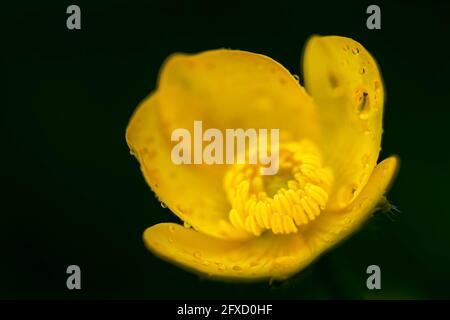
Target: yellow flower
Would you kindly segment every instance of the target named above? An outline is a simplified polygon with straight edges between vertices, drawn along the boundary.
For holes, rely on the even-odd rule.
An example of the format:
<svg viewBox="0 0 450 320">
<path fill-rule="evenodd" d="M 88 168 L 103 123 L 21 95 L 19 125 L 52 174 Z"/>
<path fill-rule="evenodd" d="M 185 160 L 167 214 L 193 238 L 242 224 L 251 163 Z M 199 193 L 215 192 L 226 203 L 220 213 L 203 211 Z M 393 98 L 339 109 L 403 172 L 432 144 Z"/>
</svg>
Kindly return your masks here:
<svg viewBox="0 0 450 320">
<path fill-rule="evenodd" d="M 348 38 L 333 36 L 322 37 L 314 36 L 308 42 L 304 53 L 303 68 L 306 91 L 283 66 L 266 56 L 238 50 L 214 50 L 192 55 L 175 54 L 168 58 L 161 70 L 157 88 L 137 109 L 128 126 L 126 134 L 127 143 L 139 161 L 146 180 L 156 194 L 185 224 L 163 223 L 148 228 L 144 234 L 145 243 L 152 252 L 183 267 L 218 278 L 257 279 L 267 278 L 284 279 L 304 268 L 325 251 L 356 230 L 377 207 L 388 204 L 384 196 L 398 168 L 398 158 L 391 157 L 377 164 L 381 142 L 384 95 L 383 83 L 376 63 L 370 54 L 357 42 Z M 224 130 L 228 128 L 276 128 L 280 130 L 278 174 L 272 176 L 259 174 L 258 165 L 241 164 L 215 165 L 176 165 L 171 160 L 171 132 L 178 128 L 192 128 L 195 120 L 202 120 L 204 128 Z"/>
</svg>

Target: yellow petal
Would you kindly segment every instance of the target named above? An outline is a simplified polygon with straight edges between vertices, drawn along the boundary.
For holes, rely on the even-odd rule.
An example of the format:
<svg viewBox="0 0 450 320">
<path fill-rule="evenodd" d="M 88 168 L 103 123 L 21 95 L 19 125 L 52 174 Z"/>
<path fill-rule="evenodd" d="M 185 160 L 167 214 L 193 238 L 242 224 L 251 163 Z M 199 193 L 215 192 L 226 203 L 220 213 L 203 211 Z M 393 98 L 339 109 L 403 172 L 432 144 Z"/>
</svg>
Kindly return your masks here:
<svg viewBox="0 0 450 320">
<path fill-rule="evenodd" d="M 222 182 L 220 178 L 214 176 L 214 171 L 203 174 L 207 168 L 190 165 L 175 165 L 171 160 L 171 145 L 170 136 L 165 135 L 165 125 L 161 122 L 158 112 L 163 106 L 155 93 L 143 101 L 133 116 L 127 128 L 126 139 L 130 148 L 140 163 L 142 171 L 146 180 L 161 201 L 165 203 L 169 209 L 186 222 L 196 229 L 213 236 L 224 238 L 240 238 L 249 236 L 241 231 L 236 230 L 228 221 L 228 201 L 222 187 Z"/>
<path fill-rule="evenodd" d="M 179 225 L 170 223 L 163 223 L 148 228 L 144 234 L 145 243 L 150 250 L 164 259 L 193 271 L 198 272 L 211 277 L 250 280 L 269 278 L 283 279 L 301 265 L 309 264 L 311 255 L 308 248 L 301 237 L 294 235 L 275 235 L 268 233 L 248 241 L 241 242 L 235 241 L 228 241 L 211 237 L 191 229 L 187 229 Z"/>
<path fill-rule="evenodd" d="M 306 90 L 310 93 L 318 107 L 321 119 L 322 131 L 322 139 L 320 143 L 326 162 L 333 170 L 335 177 L 335 184 L 336 188 L 329 198 L 328 210 L 339 210 L 345 207 L 356 198 L 368 180 L 378 158 L 381 143 L 384 94 L 383 83 L 376 62 L 370 54 L 362 45 L 351 39 L 343 37 L 333 36 L 322 37 L 314 36 L 308 41 L 304 54 L 303 65 Z"/>
<path fill-rule="evenodd" d="M 368 182 L 359 195 L 350 206 L 346 208 L 341 212 L 325 212 L 319 216 L 315 222 L 314 228 L 306 229 L 304 236 L 312 252 L 320 253 L 328 249 L 352 233 L 362 225 L 372 214 L 378 205 L 382 205 L 385 200 L 383 196 L 387 191 L 394 179 L 399 167 L 399 160 L 395 155 L 384 160 L 376 166 Z"/>
<path fill-rule="evenodd" d="M 278 63 L 265 56 L 242 51 L 224 50 L 213 50 L 194 55 L 175 54 L 168 59 L 162 67 L 157 90 L 139 106 L 132 118 L 127 129 L 127 142 L 141 163 L 141 167 L 147 181 L 159 198 L 182 219 L 198 230 L 215 237 L 240 239 L 249 235 L 232 227 L 227 218 L 231 208 L 222 185 L 224 172 L 228 169 L 228 165 L 174 165 L 170 159 L 171 149 L 176 143 L 170 141 L 172 131 L 179 128 L 186 128 L 194 139 L 193 125 L 195 120 L 202 120 L 203 131 L 211 128 L 224 129 L 249 128 L 280 129 L 281 139 L 289 133 L 291 137 L 297 138 L 317 134 L 318 126 L 312 101 L 292 75 Z"/>
<path fill-rule="evenodd" d="M 246 280 L 267 278 L 284 279 L 304 268 L 322 253 L 355 230 L 370 214 L 382 198 L 396 171 L 398 162 L 397 158 L 392 157 L 377 165 L 368 183 L 359 196 L 345 212 L 337 213 L 325 213 L 319 216 L 313 224 L 296 234 L 284 235 L 275 235 L 271 233 L 266 233 L 259 237 L 246 241 L 228 241 L 211 237 L 191 229 L 187 229 L 179 225 L 168 223 L 158 224 L 147 229 L 144 234 L 144 241 L 150 250 L 161 257 L 189 269 L 212 277 L 242 279 Z"/>
<path fill-rule="evenodd" d="M 319 128 L 315 109 L 309 96 L 294 77 L 281 65 L 267 56 L 243 51 L 221 49 L 208 51 L 193 55 L 175 54 L 168 58 L 163 67 L 160 75 L 158 89 L 164 108 L 161 109 L 161 116 L 170 131 L 176 128 L 187 128 L 191 130 L 194 120 L 202 120 L 204 129 L 211 128 L 217 128 L 221 130 L 228 128 L 264 128 L 268 129 L 277 128 L 282 136 L 289 133 L 294 139 L 305 138 L 316 134 Z"/>
</svg>

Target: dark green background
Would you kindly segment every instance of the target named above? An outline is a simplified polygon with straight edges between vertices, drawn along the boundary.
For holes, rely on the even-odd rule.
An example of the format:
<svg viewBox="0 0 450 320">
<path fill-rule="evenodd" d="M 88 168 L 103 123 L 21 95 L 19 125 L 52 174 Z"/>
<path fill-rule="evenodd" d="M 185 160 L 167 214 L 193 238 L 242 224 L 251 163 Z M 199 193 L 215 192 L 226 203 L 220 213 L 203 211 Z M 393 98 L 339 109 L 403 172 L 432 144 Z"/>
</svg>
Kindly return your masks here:
<svg viewBox="0 0 450 320">
<path fill-rule="evenodd" d="M 168 0 L 159 2 L 93 1 L 23 1 L 16 5 L 1 4 L 1 72 L 2 76 L 1 125 L 0 298 L 342 298 L 450 298 L 450 271 L 449 152 L 448 148 L 450 67 L 448 46 L 450 29 L 450 4 L 443 2 L 378 1 L 382 10 L 382 30 L 370 31 L 365 27 L 367 2 L 316 1 L 228 2 L 201 1 L 196 3 Z M 193 52 L 222 47 L 247 50 L 268 55 L 298 75 L 301 52 L 307 38 L 314 33 L 343 35 L 360 41 L 379 60 L 387 91 L 382 158 L 394 153 L 401 155 L 402 167 L 388 198 L 403 212 L 391 219 L 379 213 L 362 229 L 294 278 L 282 283 L 239 284 L 210 281 L 184 271 L 153 256 L 144 247 L 141 236 L 145 228 L 159 222 L 177 220 L 168 210 L 162 208 L 142 178 L 137 162 L 129 153 L 124 137 L 126 125 L 135 107 L 154 87 L 160 65 L 167 56 L 176 51 Z M 66 30 L 66 7 L 73 3 L 80 5 L 82 12 L 82 31 Z M 66 266 L 76 264 L 82 268 L 82 291 L 66 290 Z M 366 287 L 366 266 L 378 264 L 382 271 L 382 291 L 369 291 Z"/>
</svg>

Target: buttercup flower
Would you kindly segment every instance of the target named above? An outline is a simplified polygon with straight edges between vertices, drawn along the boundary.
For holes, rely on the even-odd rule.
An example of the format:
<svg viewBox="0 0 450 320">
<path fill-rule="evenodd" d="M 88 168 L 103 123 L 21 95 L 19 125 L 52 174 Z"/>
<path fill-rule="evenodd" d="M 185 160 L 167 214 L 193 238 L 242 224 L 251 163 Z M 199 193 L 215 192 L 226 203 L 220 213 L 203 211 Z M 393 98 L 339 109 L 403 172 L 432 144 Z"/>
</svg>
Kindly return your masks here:
<svg viewBox="0 0 450 320">
<path fill-rule="evenodd" d="M 384 195 L 396 172 L 399 159 L 391 157 L 377 164 L 381 143 L 384 96 L 383 82 L 375 60 L 361 45 L 352 39 L 334 36 L 321 37 L 315 36 L 308 41 L 303 58 L 303 74 L 306 91 L 283 66 L 266 56 L 238 50 L 214 50 L 192 55 L 174 54 L 163 65 L 156 90 L 140 104 L 129 123 L 126 134 L 127 143 L 139 162 L 145 179 L 160 200 L 185 223 L 186 227 L 176 223 L 161 223 L 148 228 L 144 234 L 145 243 L 152 252 L 176 264 L 213 277 L 248 279 L 285 279 L 308 265 L 322 253 L 356 230 L 378 207 L 388 204 Z M 171 139 L 171 133 L 178 128 L 192 129 L 193 122 L 201 120 L 204 128 L 217 128 L 223 132 L 228 128 L 279 128 L 279 171 L 274 175 L 260 175 L 260 164 L 206 164 L 176 165 L 171 159 L 171 150 L 175 144 Z"/>
</svg>

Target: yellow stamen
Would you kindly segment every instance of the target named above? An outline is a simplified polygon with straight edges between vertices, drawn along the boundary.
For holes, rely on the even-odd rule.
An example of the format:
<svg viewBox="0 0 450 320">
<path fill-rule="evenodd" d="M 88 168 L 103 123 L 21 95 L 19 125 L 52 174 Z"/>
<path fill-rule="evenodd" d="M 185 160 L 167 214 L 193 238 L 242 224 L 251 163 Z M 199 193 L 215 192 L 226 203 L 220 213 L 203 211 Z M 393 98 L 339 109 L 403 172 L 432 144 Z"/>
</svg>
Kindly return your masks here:
<svg viewBox="0 0 450 320">
<path fill-rule="evenodd" d="M 238 164 L 230 168 L 224 179 L 224 186 L 231 205 L 229 216 L 230 221 L 234 227 L 258 236 L 267 229 L 276 234 L 286 234 L 298 232 L 300 226 L 306 225 L 315 219 L 326 207 L 333 180 L 333 175 L 330 169 L 322 166 L 321 156 L 315 145 L 308 141 L 297 143 L 281 144 L 280 149 L 280 172 L 274 176 L 261 176 L 259 165 Z"/>
</svg>

